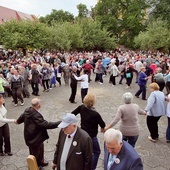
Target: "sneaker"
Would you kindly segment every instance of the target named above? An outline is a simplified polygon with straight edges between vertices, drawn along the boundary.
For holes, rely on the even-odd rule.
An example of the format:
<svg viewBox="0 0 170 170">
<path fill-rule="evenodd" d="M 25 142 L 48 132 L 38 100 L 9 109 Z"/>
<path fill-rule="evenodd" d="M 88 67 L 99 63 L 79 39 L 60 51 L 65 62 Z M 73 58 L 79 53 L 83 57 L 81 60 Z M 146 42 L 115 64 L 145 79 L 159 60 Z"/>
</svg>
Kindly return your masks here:
<svg viewBox="0 0 170 170">
<path fill-rule="evenodd" d="M 156 143 L 157 140 L 156 139 L 152 139 L 152 137 L 150 136 L 148 136 L 148 139 L 153 142 Z"/>
<path fill-rule="evenodd" d="M 10 156 L 14 155 L 10 152 L 5 153 L 9 156 Z"/>
<path fill-rule="evenodd" d="M 104 84 L 100 82 L 99 84 L 101 85 Z"/>
<path fill-rule="evenodd" d="M 131 86 L 126 86 L 126 89 L 129 89 L 130 87 Z"/>
<path fill-rule="evenodd" d="M 22 102 L 21 105 L 22 107 L 24 104 L 24 102 Z"/>
<path fill-rule="evenodd" d="M 16 108 L 18 104 L 16 104 L 14 105 Z"/>
</svg>

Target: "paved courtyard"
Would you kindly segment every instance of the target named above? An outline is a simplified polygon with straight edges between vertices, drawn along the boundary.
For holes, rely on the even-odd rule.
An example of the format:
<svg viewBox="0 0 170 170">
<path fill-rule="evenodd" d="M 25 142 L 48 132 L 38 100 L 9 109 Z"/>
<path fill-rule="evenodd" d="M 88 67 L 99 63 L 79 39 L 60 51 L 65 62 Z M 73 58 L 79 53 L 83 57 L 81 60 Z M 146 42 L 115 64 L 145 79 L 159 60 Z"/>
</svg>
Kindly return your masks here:
<svg viewBox="0 0 170 170">
<path fill-rule="evenodd" d="M 165 138 L 165 134 L 167 123 L 166 117 L 162 117 L 160 120 L 159 125 L 160 138 L 157 143 L 150 142 L 147 138 L 149 134 L 146 124 L 146 116 L 139 116 L 140 124 L 140 135 L 136 145 L 136 149 L 143 161 L 144 165 L 144 170 L 170 170 L 170 144 L 167 144 Z M 105 77 L 103 86 L 93 82 L 90 85 L 89 91 L 93 93 L 97 96 L 96 108 L 102 116 L 107 125 L 112 120 L 116 113 L 118 106 L 123 103 L 121 98 L 124 92 L 130 91 L 134 94 L 139 87 L 134 83 L 131 89 L 125 89 L 125 81 L 123 85 L 117 85 L 113 87 L 108 82 L 108 77 Z M 42 107 L 41 112 L 46 120 L 51 121 L 56 121 L 61 120 L 64 114 L 70 112 L 74 109 L 81 104 L 80 92 L 80 88 L 78 88 L 77 94 L 76 98 L 77 104 L 72 104 L 68 102 L 68 100 L 70 93 L 70 87 L 62 85 L 62 87 L 58 87 L 53 89 L 48 93 L 43 93 L 41 87 L 40 93 L 40 97 L 42 101 Z M 26 159 L 29 154 L 27 146 L 25 144 L 23 133 L 23 125 L 18 125 L 10 124 L 12 151 L 14 155 L 10 157 L 8 156 L 0 157 L 0 170 L 27 170 L 26 163 Z M 45 141 L 45 157 L 48 162 L 49 160 L 49 166 L 43 169 L 46 170 L 51 170 L 51 163 L 55 149 L 55 145 L 57 141 L 60 129 L 48 130 L 50 137 L 48 141 Z M 18 118 L 20 114 L 24 112 L 25 108 L 30 107 L 30 102 L 33 97 L 32 95 L 31 98 L 25 100 L 25 105 L 23 106 L 14 107 L 13 103 L 12 103 L 10 98 L 6 98 L 6 107 L 8 111 L 7 118 Z M 102 153 L 100 157 L 97 170 L 103 170 L 103 134 L 99 132 L 98 136 L 100 141 Z M 140 107 L 144 109 L 146 105 L 146 101 L 143 101 L 135 98 L 133 101 L 140 105 Z M 117 124 L 114 128 L 118 128 Z"/>
</svg>

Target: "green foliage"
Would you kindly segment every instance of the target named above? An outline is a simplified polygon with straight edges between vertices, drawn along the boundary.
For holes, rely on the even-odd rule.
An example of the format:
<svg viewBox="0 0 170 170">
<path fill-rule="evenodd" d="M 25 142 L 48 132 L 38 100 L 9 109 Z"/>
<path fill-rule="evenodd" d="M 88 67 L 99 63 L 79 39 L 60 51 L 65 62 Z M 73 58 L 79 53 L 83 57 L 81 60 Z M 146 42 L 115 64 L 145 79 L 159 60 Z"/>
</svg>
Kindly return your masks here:
<svg viewBox="0 0 170 170">
<path fill-rule="evenodd" d="M 13 20 L 13 21 L 5 23 L 4 25 L 0 25 L 0 38 L 3 44 L 6 48 L 14 49 L 21 48 L 25 49 L 30 48 L 36 48 L 40 49 L 45 47 L 47 44 L 49 37 L 49 33 L 45 25 L 42 24 L 37 21 L 31 22 L 33 21 L 26 21 L 18 22 Z"/>
<path fill-rule="evenodd" d="M 170 1 L 168 0 L 153 0 L 151 1 L 153 8 L 153 9 L 151 13 L 151 16 L 155 18 L 156 19 L 161 18 L 163 20 L 167 20 L 169 25 L 170 25 Z"/>
<path fill-rule="evenodd" d="M 88 10 L 86 5 L 82 4 L 78 4 L 80 5 L 77 5 L 78 13 L 78 18 L 84 18 L 88 17 L 89 13 L 89 10 Z"/>
<path fill-rule="evenodd" d="M 97 4 L 95 8 L 96 12 L 96 17 L 95 17 L 97 21 L 101 22 L 102 26 L 102 27 L 106 28 L 108 32 L 115 36 L 120 37 L 120 42 L 127 46 L 133 46 L 133 40 L 136 35 L 145 28 L 144 23 L 146 15 L 145 11 L 148 6 L 146 4 L 144 0 L 102 0 Z"/>
<path fill-rule="evenodd" d="M 51 26 L 52 25 L 55 23 L 70 22 L 74 21 L 74 15 L 66 11 L 60 10 L 56 10 L 54 8 L 50 14 L 45 16 L 46 17 L 40 17 L 39 20 L 41 23 L 46 23 L 46 24 Z"/>
<path fill-rule="evenodd" d="M 142 49 L 154 49 L 156 50 L 161 48 L 168 49 L 166 50 L 170 49 L 170 27 L 168 26 L 168 22 L 158 19 L 157 20 L 149 24 L 145 32 L 140 32 L 140 34 L 136 37 L 134 41 L 137 47 L 140 47 Z"/>
<path fill-rule="evenodd" d="M 83 33 L 84 45 L 84 49 L 93 50 L 91 49 L 106 50 L 113 49 L 115 46 L 115 39 L 109 36 L 108 31 L 107 33 L 106 29 L 101 29 L 101 24 L 99 22 L 91 20 L 92 19 L 85 19 L 80 21 L 79 21 L 82 28 Z"/>
</svg>

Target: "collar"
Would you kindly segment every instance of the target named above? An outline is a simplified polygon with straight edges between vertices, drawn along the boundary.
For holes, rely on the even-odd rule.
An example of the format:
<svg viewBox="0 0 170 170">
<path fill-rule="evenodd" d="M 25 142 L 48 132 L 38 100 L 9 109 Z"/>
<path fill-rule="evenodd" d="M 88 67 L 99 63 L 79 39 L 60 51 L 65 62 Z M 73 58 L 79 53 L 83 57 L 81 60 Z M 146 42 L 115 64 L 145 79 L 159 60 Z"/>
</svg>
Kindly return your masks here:
<svg viewBox="0 0 170 170">
<path fill-rule="evenodd" d="M 77 127 L 76 129 L 72 134 L 68 134 L 71 136 L 72 139 L 74 137 L 77 131 Z"/>
</svg>

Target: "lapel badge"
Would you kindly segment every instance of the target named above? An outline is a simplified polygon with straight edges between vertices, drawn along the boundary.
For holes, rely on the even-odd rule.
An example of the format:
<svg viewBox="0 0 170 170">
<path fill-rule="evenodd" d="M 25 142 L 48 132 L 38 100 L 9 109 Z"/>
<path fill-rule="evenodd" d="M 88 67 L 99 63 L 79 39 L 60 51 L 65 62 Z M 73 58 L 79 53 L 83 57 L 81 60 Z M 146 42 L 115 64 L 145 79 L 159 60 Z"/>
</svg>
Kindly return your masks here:
<svg viewBox="0 0 170 170">
<path fill-rule="evenodd" d="M 77 146 L 77 142 L 75 141 L 73 141 L 73 146 Z"/>
<path fill-rule="evenodd" d="M 118 164 L 120 163 L 120 159 L 119 158 L 115 158 L 115 163 Z"/>
</svg>

